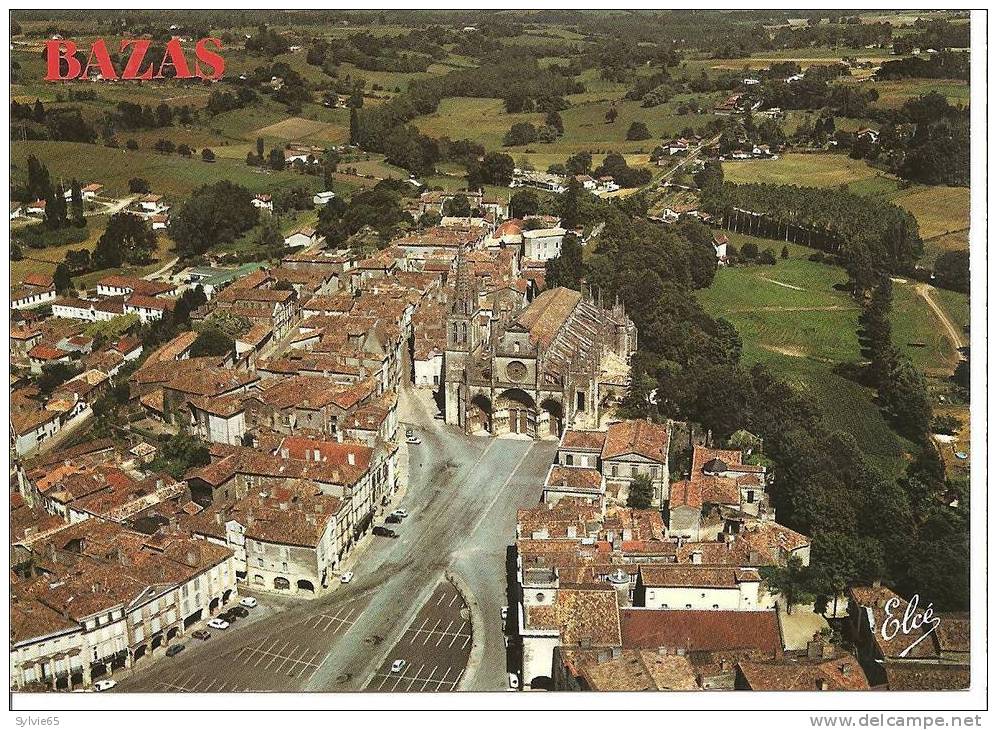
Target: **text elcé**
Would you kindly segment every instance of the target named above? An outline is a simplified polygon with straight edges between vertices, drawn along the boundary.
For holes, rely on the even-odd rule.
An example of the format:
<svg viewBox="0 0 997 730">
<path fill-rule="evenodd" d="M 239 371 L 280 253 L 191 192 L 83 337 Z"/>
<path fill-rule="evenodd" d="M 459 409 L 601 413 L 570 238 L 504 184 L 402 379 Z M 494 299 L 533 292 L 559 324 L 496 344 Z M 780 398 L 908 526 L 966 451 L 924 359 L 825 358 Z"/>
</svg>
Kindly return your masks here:
<svg viewBox="0 0 997 730">
<path fill-rule="evenodd" d="M 46 81 L 69 81 L 88 77 L 92 69 L 98 71 L 103 78 L 109 80 L 151 80 L 167 78 L 187 79 L 194 78 L 213 80 L 221 78 L 225 67 L 224 57 L 214 51 L 222 49 L 221 39 L 208 37 L 197 41 L 194 48 L 194 58 L 189 62 L 179 39 L 175 38 L 167 42 L 161 56 L 158 51 L 150 55 L 152 41 L 148 39 L 122 39 L 120 43 L 121 63 L 125 64 L 120 70 L 116 68 L 104 39 L 97 39 L 90 46 L 89 53 L 85 65 L 76 54 L 79 49 L 76 43 L 70 40 L 46 40 Z M 168 77 L 166 72 L 171 69 L 172 73 Z"/>
</svg>

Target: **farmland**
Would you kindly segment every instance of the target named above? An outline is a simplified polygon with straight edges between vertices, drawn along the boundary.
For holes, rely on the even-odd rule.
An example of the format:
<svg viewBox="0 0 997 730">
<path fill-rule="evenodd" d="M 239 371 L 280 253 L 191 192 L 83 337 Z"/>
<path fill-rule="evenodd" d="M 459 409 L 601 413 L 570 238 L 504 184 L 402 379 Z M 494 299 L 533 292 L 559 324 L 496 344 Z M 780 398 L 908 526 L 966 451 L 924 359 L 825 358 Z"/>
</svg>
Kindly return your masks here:
<svg viewBox="0 0 997 730">
<path fill-rule="evenodd" d="M 751 265 L 724 268 L 719 271 L 711 287 L 699 292 L 699 301 L 712 316 L 725 318 L 735 325 L 744 343 L 743 358 L 746 364 L 762 363 L 814 398 L 831 425 L 852 434 L 880 467 L 891 473 L 898 473 L 904 466 L 904 452 L 911 447 L 889 427 L 874 401 L 874 391 L 836 373 L 834 369 L 837 364 L 855 362 L 861 359 L 858 335 L 859 306 L 841 287 L 848 279 L 841 267 L 807 260 L 812 250 L 789 244 L 790 258 L 773 266 Z M 777 242 L 734 234 L 730 239 L 737 248 L 750 241 L 762 248 L 782 248 Z M 937 331 L 937 325 L 921 318 L 914 327 Z"/>
<path fill-rule="evenodd" d="M 230 180 L 254 192 L 267 192 L 301 185 L 314 190 L 321 188 L 322 179 L 293 172 L 274 172 L 247 166 L 244 159 L 238 160 L 220 158 L 212 163 L 205 163 L 198 157 L 186 159 L 177 155 L 165 155 L 153 152 L 101 148 L 101 163 L 98 170 L 94 165 L 94 146 L 79 143 L 42 141 L 15 142 L 11 144 L 12 175 L 17 179 L 25 168 L 28 155 L 33 154 L 50 166 L 53 177 L 68 180 L 74 178 L 85 181 L 98 181 L 105 185 L 107 195 L 120 196 L 128 194 L 128 180 L 133 177 L 144 177 L 155 192 L 177 199 L 185 197 L 197 187 L 220 180 Z"/>
</svg>

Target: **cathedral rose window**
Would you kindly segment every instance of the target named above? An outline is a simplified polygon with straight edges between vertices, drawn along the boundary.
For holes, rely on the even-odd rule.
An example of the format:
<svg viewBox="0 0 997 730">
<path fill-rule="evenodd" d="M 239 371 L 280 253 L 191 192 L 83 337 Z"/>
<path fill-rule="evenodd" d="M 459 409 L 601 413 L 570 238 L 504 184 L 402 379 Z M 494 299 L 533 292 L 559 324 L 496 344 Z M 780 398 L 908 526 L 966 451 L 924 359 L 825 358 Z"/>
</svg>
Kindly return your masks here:
<svg viewBox="0 0 997 730">
<path fill-rule="evenodd" d="M 521 382 L 527 377 L 527 367 L 521 362 L 517 361 L 513 361 L 506 366 L 506 373 L 510 381 Z"/>
</svg>

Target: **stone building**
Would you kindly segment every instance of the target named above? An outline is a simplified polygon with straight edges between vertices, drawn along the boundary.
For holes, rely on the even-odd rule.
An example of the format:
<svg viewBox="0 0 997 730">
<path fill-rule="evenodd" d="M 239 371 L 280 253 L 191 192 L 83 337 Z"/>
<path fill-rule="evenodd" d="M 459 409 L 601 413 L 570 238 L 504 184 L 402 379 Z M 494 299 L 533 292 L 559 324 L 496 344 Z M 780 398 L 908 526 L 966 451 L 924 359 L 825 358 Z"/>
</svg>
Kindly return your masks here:
<svg viewBox="0 0 997 730">
<path fill-rule="evenodd" d="M 619 303 L 610 309 L 602 309 L 591 297 L 563 287 L 545 291 L 523 309 L 485 312 L 480 309 L 476 281 L 460 255 L 458 262 L 455 291 L 447 316 L 447 342 L 444 360 L 444 395 L 446 423 L 462 426 L 467 433 L 486 432 L 495 435 L 513 432 L 535 438 L 558 438 L 566 427 L 596 428 L 609 415 L 610 405 L 624 392 L 629 375 L 629 358 L 636 348 L 636 328 Z"/>
</svg>

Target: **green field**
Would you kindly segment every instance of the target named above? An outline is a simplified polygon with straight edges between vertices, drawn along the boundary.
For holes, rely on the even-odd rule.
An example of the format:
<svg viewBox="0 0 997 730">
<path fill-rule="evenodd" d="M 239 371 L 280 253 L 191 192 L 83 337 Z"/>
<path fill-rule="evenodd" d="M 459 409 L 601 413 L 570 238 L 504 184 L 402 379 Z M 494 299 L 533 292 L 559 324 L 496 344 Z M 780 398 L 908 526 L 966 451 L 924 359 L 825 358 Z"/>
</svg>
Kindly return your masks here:
<svg viewBox="0 0 997 730">
<path fill-rule="evenodd" d="M 873 167 L 863 160 L 855 160 L 844 154 L 820 154 L 788 153 L 775 160 L 724 161 L 723 166 L 726 180 L 736 183 L 762 183 L 826 187 L 846 185 L 851 193 L 885 198 L 910 211 L 917 220 L 922 238 L 926 240 L 924 264 L 931 267 L 939 252 L 967 248 L 970 210 L 970 190 L 965 187 L 905 185 L 897 178 Z"/>
<path fill-rule="evenodd" d="M 848 280 L 842 268 L 806 260 L 813 250 L 789 244 L 790 258 L 771 266 L 740 266 L 721 269 L 711 287 L 699 292 L 698 297 L 705 309 L 714 317 L 723 317 L 735 325 L 744 342 L 743 359 L 746 364 L 763 363 L 811 396 L 822 410 L 831 426 L 851 433 L 880 467 L 892 475 L 903 470 L 905 452 L 910 446 L 889 427 L 874 401 L 875 394 L 872 390 L 833 373 L 833 367 L 839 363 L 857 362 L 861 359 L 858 337 L 859 306 L 846 292 L 835 288 Z M 779 242 L 733 234 L 730 241 L 739 247 L 751 240 L 761 249 L 772 247 L 779 254 L 783 245 Z"/>
<path fill-rule="evenodd" d="M 844 154 L 822 154 L 790 153 L 773 160 L 724 161 L 723 166 L 725 179 L 735 183 L 764 183 L 821 187 L 837 187 L 841 185 L 854 185 L 868 181 L 875 181 L 877 177 L 892 179 L 862 160 L 855 160 Z"/>
<path fill-rule="evenodd" d="M 894 345 L 909 355 L 915 364 L 929 375 L 943 378 L 951 375 L 960 357 L 947 335 L 937 316 L 921 296 L 916 293 L 912 285 L 895 283 L 893 287 L 893 301 L 891 315 Z M 953 298 L 946 301 L 954 308 L 957 303 L 957 299 Z M 957 322 L 963 318 L 951 315 Z M 968 297 L 962 297 L 966 300 L 968 316 Z M 946 292 L 959 297 L 958 293 Z M 940 299 L 934 292 L 935 299 Z"/>
<path fill-rule="evenodd" d="M 15 180 L 25 176 L 27 155 L 33 154 L 48 167 L 54 179 L 60 178 L 103 183 L 106 195 L 119 196 L 128 194 L 128 180 L 133 177 L 146 178 L 154 192 L 168 196 L 174 204 L 179 202 L 197 187 L 221 180 L 230 180 L 255 192 L 270 192 L 300 186 L 316 191 L 321 188 L 321 177 L 299 174 L 292 171 L 271 172 L 245 165 L 245 160 L 219 158 L 215 163 L 205 163 L 198 158 L 186 159 L 176 155 L 166 155 L 141 150 L 134 152 L 79 143 L 42 141 L 16 141 L 11 143 L 11 173 Z M 95 156 L 99 156 L 99 166 L 95 165 Z M 348 187 L 344 186 L 339 192 L 348 192 Z"/>
</svg>

